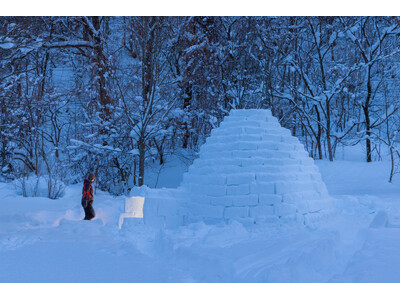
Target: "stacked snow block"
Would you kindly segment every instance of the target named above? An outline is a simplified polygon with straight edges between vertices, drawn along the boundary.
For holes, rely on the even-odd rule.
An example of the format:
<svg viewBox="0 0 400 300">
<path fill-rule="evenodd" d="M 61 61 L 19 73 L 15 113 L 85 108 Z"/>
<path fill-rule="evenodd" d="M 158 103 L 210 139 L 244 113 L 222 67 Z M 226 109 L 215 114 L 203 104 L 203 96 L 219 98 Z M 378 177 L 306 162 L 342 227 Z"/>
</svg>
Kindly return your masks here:
<svg viewBox="0 0 400 300">
<path fill-rule="evenodd" d="M 298 139 L 292 136 L 289 130 L 283 128 L 269 110 L 232 110 L 218 128 L 212 130 L 211 135 L 200 149 L 199 157 L 190 167 L 178 189 L 168 189 L 152 190 L 146 197 L 144 209 L 144 224 L 170 228 L 200 221 L 210 224 L 235 220 L 246 223 L 278 223 L 297 222 L 308 224 L 317 219 L 321 212 L 330 210 L 332 206 L 326 187 L 322 180 L 318 169 Z"/>
<path fill-rule="evenodd" d="M 180 188 L 174 189 L 161 188 L 163 189 L 154 189 L 146 191 L 146 198 L 143 209 L 144 224 L 154 227 L 170 229 L 185 225 L 185 217 L 188 213 L 187 212 L 185 200 L 187 197 L 187 192 Z"/>
<path fill-rule="evenodd" d="M 199 157 L 184 176 L 181 186 L 182 190 L 186 192 L 187 214 L 184 219 L 188 222 L 203 221 L 207 223 L 235 220 L 246 222 L 285 222 L 292 221 L 306 223 L 316 218 L 319 212 L 332 209 L 326 187 L 322 180 L 318 169 L 298 139 L 292 136 L 289 130 L 281 127 L 278 121 L 269 110 L 232 110 L 229 116 L 225 117 L 219 128 L 212 130 L 211 135 L 200 149 Z"/>
</svg>

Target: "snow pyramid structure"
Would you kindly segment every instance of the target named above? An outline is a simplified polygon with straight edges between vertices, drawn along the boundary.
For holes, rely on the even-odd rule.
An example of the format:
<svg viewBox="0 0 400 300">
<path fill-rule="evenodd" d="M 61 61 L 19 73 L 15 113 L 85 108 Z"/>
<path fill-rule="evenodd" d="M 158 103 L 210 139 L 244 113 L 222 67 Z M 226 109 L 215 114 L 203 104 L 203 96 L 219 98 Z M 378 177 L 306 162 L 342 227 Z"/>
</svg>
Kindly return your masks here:
<svg viewBox="0 0 400 300">
<path fill-rule="evenodd" d="M 289 130 L 282 127 L 269 110 L 245 109 L 247 110 L 232 110 L 218 128 L 212 130 L 211 135 L 200 149 L 199 157 L 190 167 L 178 189 L 163 189 L 154 192 L 146 198 L 147 206 L 147 213 L 154 222 L 154 217 L 166 226 L 179 225 L 201 221 L 208 223 L 218 223 L 222 221 L 238 220 L 244 222 L 291 222 L 310 223 L 323 212 L 327 212 L 333 207 L 326 188 L 317 167 L 297 138 L 292 136 Z"/>
</svg>

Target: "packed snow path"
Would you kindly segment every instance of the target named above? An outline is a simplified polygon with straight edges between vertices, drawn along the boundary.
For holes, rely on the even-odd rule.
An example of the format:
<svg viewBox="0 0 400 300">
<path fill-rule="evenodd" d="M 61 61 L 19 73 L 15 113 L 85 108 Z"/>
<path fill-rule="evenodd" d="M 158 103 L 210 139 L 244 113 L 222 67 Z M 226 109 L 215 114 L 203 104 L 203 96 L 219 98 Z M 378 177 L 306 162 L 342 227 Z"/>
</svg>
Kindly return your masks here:
<svg viewBox="0 0 400 300">
<path fill-rule="evenodd" d="M 24 198 L 15 194 L 12 184 L 0 184 L 0 282 L 7 282 L 400 282 L 400 229 L 394 226 L 369 228 L 378 212 L 385 211 L 392 226 L 400 223 L 400 205 L 397 200 L 400 190 L 398 182 L 391 185 L 386 183 L 387 167 L 382 163 L 367 164 L 347 161 L 333 162 L 322 162 L 318 164 L 329 191 L 334 198 L 338 213 L 322 221 L 313 228 L 285 226 L 257 226 L 247 227 L 235 221 L 227 225 L 208 225 L 197 223 L 174 230 L 155 230 L 129 220 L 122 230 L 118 230 L 118 216 L 123 209 L 124 199 L 99 192 L 95 196 L 96 219 L 90 222 L 82 221 L 83 212 L 79 202 L 81 189 L 80 185 L 69 187 L 65 196 L 59 200 L 51 200 L 44 198 Z M 360 173 L 348 171 L 361 168 Z"/>
</svg>

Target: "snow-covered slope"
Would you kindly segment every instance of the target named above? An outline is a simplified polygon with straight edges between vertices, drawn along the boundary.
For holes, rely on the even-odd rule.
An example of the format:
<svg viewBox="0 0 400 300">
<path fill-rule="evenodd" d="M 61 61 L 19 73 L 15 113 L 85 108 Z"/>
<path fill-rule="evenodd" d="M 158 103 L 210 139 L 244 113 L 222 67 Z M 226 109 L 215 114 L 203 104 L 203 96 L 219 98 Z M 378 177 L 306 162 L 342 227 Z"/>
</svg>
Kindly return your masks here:
<svg viewBox="0 0 400 300">
<path fill-rule="evenodd" d="M 0 183 L 0 282 L 399 282 L 400 274 L 400 201 L 400 177 L 396 176 L 392 185 L 387 182 L 389 162 L 364 163 L 359 161 L 341 160 L 332 162 L 323 161 L 317 163 L 338 212 L 321 220 L 312 228 L 305 226 L 288 226 L 276 223 L 247 225 L 233 220 L 228 224 L 211 225 L 199 222 L 172 230 L 152 227 L 127 219 L 123 229 L 118 231 L 118 217 L 124 206 L 124 197 L 115 197 L 100 191 L 96 191 L 94 206 L 97 217 L 92 221 L 82 221 L 84 214 L 80 204 L 81 184 L 69 186 L 63 198 L 56 200 L 44 198 L 25 198 L 17 194 L 12 184 Z M 370 226 L 381 212 L 386 212 L 388 222 L 374 222 L 383 226 Z M 163 177 L 177 170 L 172 168 L 165 168 Z"/>
</svg>

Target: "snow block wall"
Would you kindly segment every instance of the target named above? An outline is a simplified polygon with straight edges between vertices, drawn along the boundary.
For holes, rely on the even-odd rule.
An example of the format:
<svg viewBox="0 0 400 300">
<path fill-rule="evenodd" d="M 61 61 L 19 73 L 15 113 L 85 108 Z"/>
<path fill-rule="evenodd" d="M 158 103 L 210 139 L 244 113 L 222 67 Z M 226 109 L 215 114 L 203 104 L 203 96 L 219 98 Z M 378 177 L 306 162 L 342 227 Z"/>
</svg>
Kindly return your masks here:
<svg viewBox="0 0 400 300">
<path fill-rule="evenodd" d="M 178 189 L 163 189 L 151 192 L 146 198 L 144 215 L 150 223 L 167 227 L 201 221 L 208 223 L 235 220 L 248 223 L 267 222 L 298 222 L 306 224 L 312 222 L 322 211 L 329 211 L 332 207 L 327 190 L 317 167 L 297 138 L 292 136 L 289 130 L 282 127 L 269 110 L 249 110 L 232 110 L 218 128 L 212 130 L 211 135 L 200 149 L 199 157 L 184 175 L 182 183 Z"/>
</svg>

